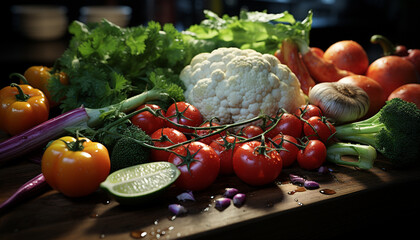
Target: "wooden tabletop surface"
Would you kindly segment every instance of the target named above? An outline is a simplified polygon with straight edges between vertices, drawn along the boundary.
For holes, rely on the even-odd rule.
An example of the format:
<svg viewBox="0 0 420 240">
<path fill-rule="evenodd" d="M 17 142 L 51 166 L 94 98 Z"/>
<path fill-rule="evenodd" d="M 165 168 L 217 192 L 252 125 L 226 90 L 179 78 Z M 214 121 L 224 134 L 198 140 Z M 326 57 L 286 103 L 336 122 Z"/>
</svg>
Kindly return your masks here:
<svg viewBox="0 0 420 240">
<path fill-rule="evenodd" d="M 43 193 L 19 205 L 0 215 L 0 239 L 159 239 L 276 239 L 328 239 L 339 234 L 353 233 L 357 230 L 372 229 L 372 233 L 379 230 L 372 228 L 395 218 L 403 218 L 409 212 L 420 210 L 411 190 L 418 189 L 420 181 L 420 168 L 399 170 L 393 169 L 384 161 L 378 160 L 373 169 L 366 171 L 335 165 L 327 165 L 331 171 L 325 174 L 303 170 L 297 167 L 284 169 L 276 182 L 263 187 L 254 187 L 244 184 L 236 176 L 221 177 L 209 188 L 200 192 L 193 192 L 197 201 L 181 203 L 177 201 L 176 195 L 183 192 L 173 186 L 155 201 L 136 207 L 123 207 L 100 190 L 89 196 L 77 199 L 66 198 L 55 190 L 48 189 Z M 18 163 L 0 167 L 0 202 L 5 201 L 22 184 L 40 173 L 40 165 L 24 160 Z M 226 187 L 234 187 L 247 195 L 245 204 L 239 208 L 232 205 L 222 211 L 216 210 L 214 200 L 221 197 Z M 319 189 L 294 192 L 299 186 L 291 184 L 288 177 L 290 172 L 321 183 Z M 187 215 L 175 217 L 167 209 L 170 203 L 179 203 L 185 206 L 188 211 Z M 327 195 L 320 192 L 323 188 L 333 190 L 335 194 Z M 388 225 L 379 231 L 386 235 Z M 397 219 L 400 224 L 405 219 Z M 402 226 L 392 223 L 393 227 Z"/>
</svg>

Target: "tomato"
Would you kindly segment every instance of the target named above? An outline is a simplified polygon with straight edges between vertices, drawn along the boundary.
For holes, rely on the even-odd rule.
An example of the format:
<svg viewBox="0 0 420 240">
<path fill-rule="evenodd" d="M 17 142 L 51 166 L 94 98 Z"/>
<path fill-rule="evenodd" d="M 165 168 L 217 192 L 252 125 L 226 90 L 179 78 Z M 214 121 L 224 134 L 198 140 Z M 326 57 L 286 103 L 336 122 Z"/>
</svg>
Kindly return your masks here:
<svg viewBox="0 0 420 240">
<path fill-rule="evenodd" d="M 403 58 L 396 56 L 385 56 L 374 61 L 369 67 L 366 73 L 366 76 L 371 78 L 378 82 L 382 87 L 386 98 L 397 88 L 405 84 L 417 82 L 417 73 L 415 68 L 413 64 L 409 61 Z"/>
<path fill-rule="evenodd" d="M 218 134 L 213 135 L 199 140 L 199 141 L 204 143 L 208 145 L 210 145 L 213 141 L 222 136 L 224 136 L 226 135 L 226 131 L 223 131 Z M 199 136 L 202 136 L 207 135 L 218 130 L 196 130 L 196 134 Z M 221 125 L 216 123 L 210 122 L 206 122 L 199 126 L 202 127 L 208 127 L 215 126 L 219 126 Z"/>
<path fill-rule="evenodd" d="M 187 139 L 185 135 L 181 132 L 175 129 L 171 128 L 163 128 L 156 130 L 151 136 L 151 137 L 154 142 L 154 146 L 159 147 L 166 147 L 170 146 L 187 141 Z M 163 150 L 161 150 L 151 149 L 151 157 L 153 161 L 167 161 L 170 154 L 170 152 Z"/>
<path fill-rule="evenodd" d="M 298 144 L 297 140 L 293 136 L 287 135 L 279 134 L 272 139 L 272 140 L 275 144 L 271 143 L 270 147 L 277 148 L 282 148 L 285 150 L 278 150 L 279 153 L 282 160 L 283 166 L 283 168 L 291 166 L 296 160 L 299 149 L 296 144 Z"/>
<path fill-rule="evenodd" d="M 165 127 L 165 119 L 154 115 L 150 112 L 148 111 L 144 111 L 137 114 L 131 118 L 130 119 L 133 125 L 135 125 L 143 130 L 146 134 L 150 135 L 157 130 Z M 153 110 L 157 110 L 161 109 L 158 105 L 152 104 L 144 104 L 139 107 L 135 110 L 140 110 L 146 107 L 150 107 Z M 165 114 L 163 110 L 161 110 L 164 117 Z"/>
<path fill-rule="evenodd" d="M 169 107 L 166 112 L 166 117 L 171 121 L 179 124 L 188 126 L 197 127 L 203 123 L 203 118 L 199 110 L 194 106 L 188 103 L 184 102 L 176 102 Z M 176 126 L 170 122 L 167 122 L 167 126 L 178 130 L 184 133 L 191 133 L 195 130 Z"/>
<path fill-rule="evenodd" d="M 314 116 L 307 120 L 308 121 L 304 123 L 303 132 L 304 130 L 304 135 L 308 137 L 308 139 L 316 139 L 321 141 L 324 143 L 326 143 L 332 140 L 332 136 L 336 131 L 335 127 L 327 120 L 324 118 L 316 116 Z"/>
<path fill-rule="evenodd" d="M 394 98 L 400 98 L 408 102 L 412 102 L 416 104 L 418 109 L 420 109 L 420 84 L 414 83 L 410 84 L 406 84 L 401 86 L 396 89 L 389 95 L 387 100 L 390 100 Z"/>
<path fill-rule="evenodd" d="M 237 135 L 247 138 L 251 138 L 261 134 L 265 131 L 261 128 L 261 127 L 253 125 L 250 125 L 243 128 L 237 132 Z"/>
<path fill-rule="evenodd" d="M 50 92 L 48 87 L 51 81 L 52 77 L 56 77 L 62 85 L 68 85 L 68 77 L 66 73 L 60 72 L 52 73 L 52 68 L 47 67 L 43 66 L 30 66 L 24 73 L 24 78 L 27 80 L 28 84 L 35 88 L 40 89 L 46 96 L 49 102 L 51 107 L 57 106 L 58 104 L 57 102 L 53 101 L 52 96 Z"/>
<path fill-rule="evenodd" d="M 339 80 L 338 82 L 340 82 L 349 84 L 357 86 L 361 88 L 367 93 L 369 97 L 370 105 L 369 109 L 365 116 L 365 118 L 372 116 L 375 114 L 384 106 L 385 102 L 385 96 L 384 91 L 381 85 L 376 81 L 366 76 L 360 75 L 354 75 L 346 77 L 345 77 Z"/>
<path fill-rule="evenodd" d="M 282 159 L 277 151 L 269 151 L 265 150 L 265 153 L 262 153 L 258 150 L 261 146 L 261 142 L 257 141 L 252 141 L 244 143 L 240 146 L 234 151 L 233 160 L 233 168 L 236 175 L 243 181 L 248 184 L 256 186 L 263 185 L 273 182 L 277 178 L 281 172 L 282 168 Z"/>
<path fill-rule="evenodd" d="M 218 176 L 220 168 L 220 159 L 217 153 L 209 146 L 201 142 L 192 142 L 190 143 L 179 147 L 174 150 L 177 155 L 173 153 L 169 157 L 168 161 L 174 164 L 181 171 L 181 175 L 178 178 L 175 183 L 176 186 L 187 190 L 197 191 L 202 190 L 210 186 Z"/>
<path fill-rule="evenodd" d="M 342 40 L 344 41 L 339 41 L 331 45 L 324 53 L 323 58 L 331 62 L 340 69 L 346 70 L 356 74 L 365 74 L 366 71 L 369 65 L 369 60 L 366 52 L 360 44 L 354 41 L 350 40 Z"/>
<path fill-rule="evenodd" d="M 220 137 L 213 141 L 210 145 L 215 151 L 219 156 L 220 160 L 220 174 L 225 175 L 229 175 L 234 173 L 232 160 L 234 151 L 236 150 L 239 145 L 239 144 L 235 143 L 239 140 L 235 137 L 231 136 L 222 136 L 224 137 Z"/>
<path fill-rule="evenodd" d="M 305 148 L 300 150 L 297 154 L 297 161 L 300 167 L 307 170 L 313 170 L 319 168 L 325 162 L 327 153 L 326 147 L 324 143 L 318 140 L 309 140 Z"/>
<path fill-rule="evenodd" d="M 280 120 L 274 128 L 268 132 L 265 136 L 269 138 L 273 138 L 274 137 L 280 133 L 282 133 L 286 135 L 290 135 L 296 138 L 300 138 L 302 131 L 302 122 L 299 118 L 292 114 L 288 113 L 283 113 L 280 118 Z M 269 125 L 266 129 L 270 128 L 270 123 L 268 123 Z"/>
<path fill-rule="evenodd" d="M 78 140 L 72 137 L 66 136 L 54 141 L 48 146 L 43 155 L 41 165 L 43 174 L 47 183 L 53 188 L 70 197 L 78 197 L 85 196 L 97 190 L 99 186 L 107 177 L 110 171 L 110 159 L 108 151 L 101 143 L 93 142 L 86 138 L 78 138 Z"/>
<path fill-rule="evenodd" d="M 307 120 L 311 117 L 313 116 L 317 116 L 322 117 L 323 115 L 322 111 L 318 106 L 311 104 L 306 104 L 308 105 L 303 105 L 298 108 L 295 112 L 295 115 L 298 116 L 303 119 Z"/>
</svg>

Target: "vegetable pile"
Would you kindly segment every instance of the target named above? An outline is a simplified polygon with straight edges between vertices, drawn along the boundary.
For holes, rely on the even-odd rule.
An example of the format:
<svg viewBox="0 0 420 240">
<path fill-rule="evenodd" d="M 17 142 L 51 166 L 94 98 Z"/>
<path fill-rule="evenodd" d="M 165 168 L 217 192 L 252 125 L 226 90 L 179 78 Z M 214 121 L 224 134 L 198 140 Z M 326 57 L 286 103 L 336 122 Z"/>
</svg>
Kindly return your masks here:
<svg viewBox="0 0 420 240">
<path fill-rule="evenodd" d="M 373 167 L 378 153 L 383 155 L 396 167 L 407 167 L 417 165 L 420 148 L 420 109 L 414 104 L 420 104 L 418 88 L 404 83 L 418 84 L 418 79 L 406 78 L 396 81 L 381 76 L 392 69 L 381 70 L 375 63 L 368 65 L 366 53 L 358 43 L 346 40 L 335 43 L 325 51 L 309 46 L 309 34 L 312 22 L 312 12 L 301 22 L 297 21 L 287 12 L 276 14 L 243 11 L 239 17 L 220 16 L 205 10 L 206 19 L 182 32 L 175 29 L 173 25 L 151 22 L 146 26 L 121 28 L 106 20 L 89 26 L 77 21 L 70 24 L 69 31 L 73 35 L 68 48 L 52 68 L 32 67 L 23 74 L 30 84 L 40 89 L 46 116 L 50 106 L 59 108 L 64 113 L 49 119 L 45 117 L 31 125 L 19 124 L 20 129 L 5 129 L 11 136 L 0 144 L 0 163 L 10 162 L 25 154 L 45 147 L 41 164 L 43 173 L 29 182 L 13 198 L 28 195 L 23 192 L 38 188 L 33 185 L 48 185 L 69 197 L 78 197 L 91 194 L 101 186 L 118 200 L 132 204 L 159 193 L 173 183 L 176 187 L 190 192 L 206 189 L 221 175 L 234 175 L 247 185 L 260 186 L 272 183 L 278 178 L 284 168 L 298 167 L 306 171 L 316 171 L 328 162 L 368 170 Z M 13 84 L 0 92 L 1 109 L 0 126 L 10 127 L 7 123 L 18 123 L 24 117 L 12 115 L 3 102 L 15 102 L 22 104 L 30 100 L 29 84 Z M 218 200 L 216 205 L 223 210 L 233 202 L 236 207 L 244 203 L 245 195 L 236 191 L 234 195 Z M 395 63 L 410 77 L 415 69 L 411 62 L 401 57 L 392 56 L 405 63 Z M 393 92 L 402 86 L 413 90 L 391 97 Z M 181 205 L 170 205 L 169 209 L 178 213 L 187 212 Z M 134 185 L 146 182 L 159 183 L 139 189 Z M 310 181 L 304 181 L 307 188 L 320 186 Z M 353 156 L 357 161 L 345 161 L 342 156 Z M 14 202 L 10 200 L 1 205 L 1 210 Z"/>
</svg>

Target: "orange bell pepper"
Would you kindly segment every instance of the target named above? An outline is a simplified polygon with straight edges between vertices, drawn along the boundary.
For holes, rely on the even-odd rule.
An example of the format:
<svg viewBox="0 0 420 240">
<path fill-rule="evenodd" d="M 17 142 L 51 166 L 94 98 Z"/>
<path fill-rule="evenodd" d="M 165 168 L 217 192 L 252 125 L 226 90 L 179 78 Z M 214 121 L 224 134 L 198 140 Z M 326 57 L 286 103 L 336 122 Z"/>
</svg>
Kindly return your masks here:
<svg viewBox="0 0 420 240">
<path fill-rule="evenodd" d="M 20 85 L 13 83 L 10 85 L 0 90 L 0 129 L 12 135 L 18 134 L 47 120 L 49 116 L 49 103 L 46 97 L 42 91 L 25 84 L 24 85 Z"/>
</svg>

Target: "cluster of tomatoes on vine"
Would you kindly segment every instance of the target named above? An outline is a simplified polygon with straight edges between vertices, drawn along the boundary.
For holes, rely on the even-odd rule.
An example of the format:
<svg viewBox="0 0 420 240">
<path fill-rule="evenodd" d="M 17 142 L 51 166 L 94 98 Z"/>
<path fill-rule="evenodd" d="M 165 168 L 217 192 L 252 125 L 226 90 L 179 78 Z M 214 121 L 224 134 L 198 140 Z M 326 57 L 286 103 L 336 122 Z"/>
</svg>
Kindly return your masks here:
<svg viewBox="0 0 420 240">
<path fill-rule="evenodd" d="M 137 109 L 149 108 L 153 111 L 142 111 L 130 119 L 133 124 L 139 127 L 151 137 L 154 146 L 151 150 L 151 161 L 168 161 L 176 165 L 181 171 L 181 175 L 176 182 L 177 186 L 190 190 L 200 190 L 207 187 L 220 175 L 228 175 L 235 174 L 243 181 L 251 185 L 263 185 L 274 181 L 278 176 L 283 168 L 288 167 L 297 162 L 300 167 L 307 170 L 313 170 L 319 168 L 326 160 L 326 144 L 330 141 L 335 132 L 335 128 L 322 114 L 321 110 L 313 105 L 302 105 L 294 114 L 281 111 L 276 117 L 261 116 L 239 123 L 220 125 L 216 119 L 205 121 L 197 108 L 187 102 L 175 102 L 165 111 L 155 104 L 146 104 Z"/>
</svg>

